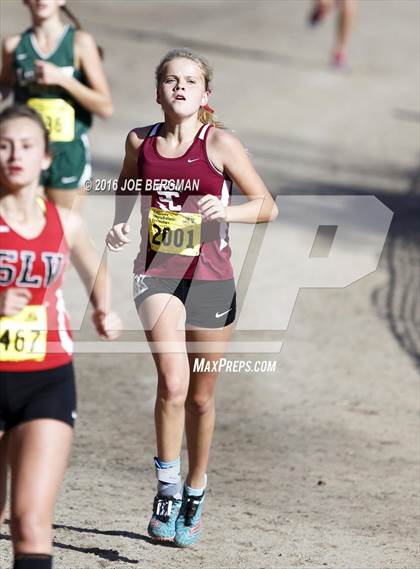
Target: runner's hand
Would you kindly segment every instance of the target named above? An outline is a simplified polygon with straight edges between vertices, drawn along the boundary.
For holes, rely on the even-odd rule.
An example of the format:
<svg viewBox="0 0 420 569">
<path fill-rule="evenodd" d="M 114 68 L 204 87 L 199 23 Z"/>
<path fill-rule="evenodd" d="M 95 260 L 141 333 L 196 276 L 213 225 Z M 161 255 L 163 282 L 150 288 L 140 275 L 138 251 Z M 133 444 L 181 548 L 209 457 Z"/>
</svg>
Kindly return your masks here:
<svg viewBox="0 0 420 569">
<path fill-rule="evenodd" d="M 221 202 L 217 197 L 211 194 L 207 194 L 202 198 L 198 201 L 199 211 L 202 215 L 205 221 L 219 221 L 217 222 L 227 221 L 227 209 Z"/>
<path fill-rule="evenodd" d="M 15 316 L 28 304 L 32 297 L 31 292 L 27 289 L 14 288 L 10 288 L 5 291 L 0 293 L 0 316 Z"/>
<path fill-rule="evenodd" d="M 108 233 L 106 237 L 106 243 L 108 248 L 112 251 L 118 251 L 126 244 L 132 242 L 127 236 L 130 230 L 130 226 L 126 223 L 119 223 L 121 224 L 114 225 Z"/>
<path fill-rule="evenodd" d="M 114 312 L 109 312 L 107 313 L 100 309 L 98 309 L 93 312 L 92 317 L 93 322 L 96 329 L 99 335 L 105 339 L 109 340 L 113 340 L 119 337 L 121 333 L 123 327 L 122 322 L 118 315 Z"/>
<path fill-rule="evenodd" d="M 39 84 L 48 85 L 60 85 L 66 77 L 66 75 L 62 68 L 52 63 L 40 60 L 35 60 L 35 67 L 36 79 Z"/>
</svg>

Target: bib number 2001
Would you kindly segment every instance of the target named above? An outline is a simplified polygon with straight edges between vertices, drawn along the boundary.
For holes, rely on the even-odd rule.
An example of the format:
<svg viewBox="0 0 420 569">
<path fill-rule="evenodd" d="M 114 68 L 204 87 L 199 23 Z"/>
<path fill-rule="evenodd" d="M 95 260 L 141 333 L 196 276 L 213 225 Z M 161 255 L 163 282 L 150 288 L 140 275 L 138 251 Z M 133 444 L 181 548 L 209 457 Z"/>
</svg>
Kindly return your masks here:
<svg viewBox="0 0 420 569">
<path fill-rule="evenodd" d="M 194 213 L 178 213 L 160 210 L 155 208 L 151 208 L 149 214 L 149 241 L 151 249 L 157 252 L 162 253 L 179 254 L 189 256 L 198 256 L 199 254 L 201 239 L 201 215 Z"/>
</svg>

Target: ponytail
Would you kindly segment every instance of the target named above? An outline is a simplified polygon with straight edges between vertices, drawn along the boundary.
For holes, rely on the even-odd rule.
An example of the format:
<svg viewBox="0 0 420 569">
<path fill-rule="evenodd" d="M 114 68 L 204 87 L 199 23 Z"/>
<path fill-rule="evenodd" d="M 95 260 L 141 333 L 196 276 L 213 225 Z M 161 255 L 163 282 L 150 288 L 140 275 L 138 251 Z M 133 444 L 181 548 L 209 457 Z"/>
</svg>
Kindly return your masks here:
<svg viewBox="0 0 420 569">
<path fill-rule="evenodd" d="M 204 124 L 210 124 L 218 128 L 227 128 L 219 121 L 218 121 L 214 113 L 214 111 L 208 104 L 199 108 L 198 115 L 198 119 Z"/>
<path fill-rule="evenodd" d="M 62 11 L 67 17 L 74 25 L 76 30 L 81 30 L 83 29 L 81 24 L 79 20 L 67 6 L 66 4 L 59 7 Z M 104 51 L 102 47 L 98 45 L 97 47 L 101 59 L 104 59 Z"/>
<path fill-rule="evenodd" d="M 77 31 L 78 30 L 83 30 L 82 26 L 80 22 L 77 18 L 66 5 L 61 5 L 60 8 L 65 14 L 69 20 L 73 23 Z"/>
</svg>

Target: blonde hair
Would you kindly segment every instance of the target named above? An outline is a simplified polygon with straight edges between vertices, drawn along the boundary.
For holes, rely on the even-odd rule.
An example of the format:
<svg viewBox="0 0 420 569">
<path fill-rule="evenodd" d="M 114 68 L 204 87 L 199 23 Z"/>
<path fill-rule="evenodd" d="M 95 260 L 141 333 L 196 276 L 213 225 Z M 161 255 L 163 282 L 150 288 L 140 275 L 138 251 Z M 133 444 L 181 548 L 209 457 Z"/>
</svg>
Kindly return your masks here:
<svg viewBox="0 0 420 569">
<path fill-rule="evenodd" d="M 213 77 L 213 70 L 207 59 L 188 48 L 183 47 L 170 50 L 161 60 L 155 70 L 155 75 L 156 87 L 159 87 L 163 77 L 164 66 L 172 60 L 181 58 L 190 60 L 196 63 L 200 68 L 203 74 L 206 91 L 211 91 L 211 81 Z M 218 121 L 215 116 L 213 111 L 200 107 L 198 114 L 199 120 L 204 124 L 210 124 L 219 128 L 224 128 L 223 124 Z"/>
</svg>

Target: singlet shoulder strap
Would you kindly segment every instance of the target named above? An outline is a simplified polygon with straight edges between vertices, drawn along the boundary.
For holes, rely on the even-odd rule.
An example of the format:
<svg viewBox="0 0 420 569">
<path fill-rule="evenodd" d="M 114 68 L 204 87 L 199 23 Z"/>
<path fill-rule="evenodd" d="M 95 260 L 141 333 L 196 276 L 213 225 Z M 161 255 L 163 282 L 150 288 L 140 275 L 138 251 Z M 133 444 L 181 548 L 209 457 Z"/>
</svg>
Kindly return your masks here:
<svg viewBox="0 0 420 569">
<path fill-rule="evenodd" d="M 20 34 L 20 38 L 15 50 L 14 54 L 15 58 L 22 52 L 26 51 L 29 48 L 31 48 L 31 42 L 30 38 L 31 36 L 32 30 L 31 26 L 24 31 Z M 26 58 L 26 53 L 25 56 Z"/>
<path fill-rule="evenodd" d="M 149 138 L 156 136 L 157 133 L 162 123 L 156 123 L 149 131 L 146 137 L 146 139 Z"/>
<path fill-rule="evenodd" d="M 44 215 L 45 217 L 47 212 L 47 207 L 46 200 L 40 196 L 39 195 L 36 199 L 36 201 L 40 209 Z"/>
<path fill-rule="evenodd" d="M 21 36 L 20 41 L 24 40 L 29 40 L 30 37 L 33 32 L 33 30 L 32 26 L 27 28 L 21 33 Z"/>
<path fill-rule="evenodd" d="M 155 138 L 160 128 L 163 123 L 157 123 L 151 127 L 142 142 L 138 150 L 137 163 L 138 168 L 141 163 L 145 149 L 150 146 L 154 146 L 155 142 Z"/>
<path fill-rule="evenodd" d="M 210 123 L 207 123 L 203 125 L 203 126 L 200 130 L 197 138 L 201 140 L 205 140 L 207 135 L 209 131 L 212 126 Z"/>
<path fill-rule="evenodd" d="M 41 199 L 45 205 L 45 214 L 47 222 L 52 226 L 52 224 L 56 224 L 55 232 L 58 227 L 60 232 L 63 237 L 65 234 L 64 229 L 59 211 L 57 206 L 52 202 L 48 200 Z"/>
</svg>

